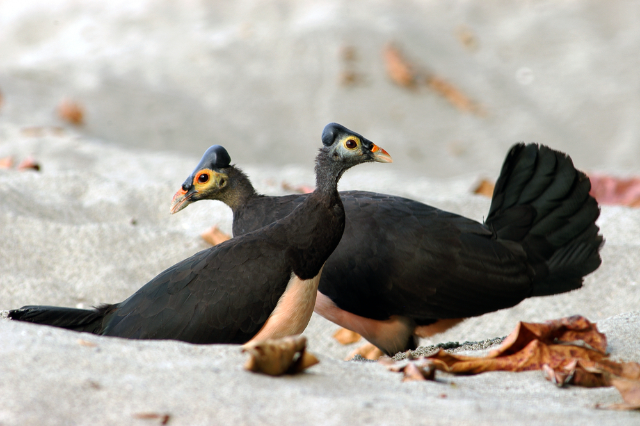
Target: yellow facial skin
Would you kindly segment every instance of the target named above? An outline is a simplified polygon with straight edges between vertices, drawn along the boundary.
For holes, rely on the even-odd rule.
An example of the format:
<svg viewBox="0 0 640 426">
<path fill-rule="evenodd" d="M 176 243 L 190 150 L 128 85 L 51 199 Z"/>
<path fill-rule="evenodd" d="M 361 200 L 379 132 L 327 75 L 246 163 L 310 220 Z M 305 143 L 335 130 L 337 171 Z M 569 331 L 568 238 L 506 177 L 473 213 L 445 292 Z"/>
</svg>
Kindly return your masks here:
<svg viewBox="0 0 640 426">
<path fill-rule="evenodd" d="M 360 139 L 354 136 L 349 136 L 345 138 L 344 138 L 341 143 L 347 150 L 352 151 L 356 149 L 360 146 L 361 142 Z"/>
<path fill-rule="evenodd" d="M 202 169 L 195 173 L 191 183 L 191 188 L 186 191 L 182 188 L 176 192 L 172 200 L 170 211 L 172 215 L 187 207 L 192 202 L 202 197 L 206 193 L 213 191 L 219 191 L 228 185 L 228 177 L 225 173 L 220 173 L 210 169 Z"/>
</svg>

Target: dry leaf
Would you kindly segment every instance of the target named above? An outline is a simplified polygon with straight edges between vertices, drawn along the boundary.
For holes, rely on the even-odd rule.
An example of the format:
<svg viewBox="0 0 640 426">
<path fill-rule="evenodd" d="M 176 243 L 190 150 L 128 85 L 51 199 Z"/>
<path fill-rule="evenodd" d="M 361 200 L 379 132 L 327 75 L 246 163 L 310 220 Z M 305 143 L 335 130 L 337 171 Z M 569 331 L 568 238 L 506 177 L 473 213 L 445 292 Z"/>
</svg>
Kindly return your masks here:
<svg viewBox="0 0 640 426">
<path fill-rule="evenodd" d="M 64 135 L 65 131 L 63 127 L 57 126 L 52 126 L 50 129 L 53 135 L 57 136 L 61 136 Z"/>
<path fill-rule="evenodd" d="M 170 414 L 164 414 L 148 412 L 144 412 L 142 413 L 133 413 L 132 417 L 137 419 L 150 420 L 159 419 L 161 425 L 167 425 L 171 417 Z"/>
<path fill-rule="evenodd" d="M 469 112 L 480 115 L 484 115 L 484 112 L 469 98 L 449 82 L 439 77 L 431 75 L 426 78 L 426 83 L 428 87 L 447 100 L 458 109 L 465 112 Z"/>
<path fill-rule="evenodd" d="M 476 37 L 470 28 L 463 25 L 459 25 L 456 31 L 456 35 L 461 44 L 469 51 L 474 51 L 478 49 L 478 42 Z"/>
<path fill-rule="evenodd" d="M 475 374 L 488 371 L 516 371 L 542 370 L 547 379 L 559 386 L 569 384 L 586 387 L 616 386 L 626 403 L 613 405 L 605 408 L 630 410 L 640 408 L 640 364 L 633 362 L 616 362 L 609 359 L 606 353 L 607 343 L 606 336 L 598 331 L 596 326 L 580 315 L 540 323 L 518 323 L 517 327 L 504 341 L 501 346 L 484 357 L 461 356 L 448 353 L 441 349 L 427 358 L 435 369 L 456 374 Z M 386 366 L 393 371 L 405 371 L 393 368 Z"/>
<path fill-rule="evenodd" d="M 340 328 L 333 334 L 333 338 L 343 345 L 346 345 L 354 343 L 360 340 L 361 336 L 357 333 L 353 331 L 349 330 L 345 328 Z"/>
<path fill-rule="evenodd" d="M 388 370 L 395 372 L 403 372 L 403 381 L 416 381 L 435 380 L 435 374 L 436 368 L 433 362 L 429 359 L 425 357 L 420 357 L 416 359 L 407 359 L 397 362 L 388 357 L 383 357 L 378 361 L 382 364 L 385 365 Z"/>
<path fill-rule="evenodd" d="M 99 390 L 102 388 L 102 387 L 99 382 L 94 381 L 92 380 L 88 380 L 86 383 L 87 386 L 92 389 Z"/>
<path fill-rule="evenodd" d="M 468 97 L 454 86 L 446 80 L 431 73 L 421 69 L 408 61 L 402 54 L 398 48 L 390 43 L 384 46 L 383 55 L 387 73 L 391 80 L 402 87 L 411 88 L 415 88 L 417 81 L 423 82 L 432 90 L 447 100 L 454 106 L 461 111 L 473 113 L 477 115 L 485 115 L 485 111 Z"/>
<path fill-rule="evenodd" d="M 358 348 L 349 354 L 344 360 L 350 360 L 357 355 L 359 355 L 366 359 L 373 360 L 377 360 L 384 356 L 383 352 L 378 348 L 374 345 L 370 343 L 366 343 L 366 344 Z"/>
<path fill-rule="evenodd" d="M 625 179 L 602 175 L 594 174 L 589 176 L 591 183 L 591 189 L 590 194 L 597 200 L 599 204 L 612 205 L 620 205 L 632 207 L 640 207 L 640 178 L 637 177 Z"/>
<path fill-rule="evenodd" d="M 22 161 L 17 167 L 18 170 L 31 170 L 40 171 L 41 167 L 32 157 L 28 157 Z"/>
<path fill-rule="evenodd" d="M 78 344 L 82 345 L 80 346 L 91 347 L 97 347 L 98 345 L 96 343 L 92 342 L 82 339 L 78 339 Z"/>
<path fill-rule="evenodd" d="M 281 185 L 282 189 L 293 192 L 298 193 L 305 194 L 314 192 L 314 188 L 310 186 L 306 185 L 292 185 L 287 182 L 283 181 Z"/>
<path fill-rule="evenodd" d="M 429 359 L 425 358 L 420 358 L 416 360 L 410 360 L 405 368 L 404 367 L 403 374 L 404 374 L 403 381 L 414 381 L 435 380 L 435 375 L 436 369 L 433 363 Z"/>
<path fill-rule="evenodd" d="M 345 70 L 340 73 L 339 80 L 340 85 L 345 86 L 352 86 L 362 81 L 362 77 L 359 74 L 352 70 Z"/>
<path fill-rule="evenodd" d="M 340 49 L 340 56 L 343 62 L 352 62 L 356 60 L 357 54 L 355 47 L 348 45 L 343 45 Z"/>
<path fill-rule="evenodd" d="M 8 169 L 12 167 L 13 165 L 13 159 L 10 155 L 9 157 L 0 158 L 0 169 Z"/>
<path fill-rule="evenodd" d="M 277 376 L 285 374 L 296 374 L 320 362 L 314 355 L 306 351 L 306 338 L 303 336 L 289 336 L 279 339 L 269 339 L 262 341 L 245 344 L 242 350 L 250 355 L 244 367 L 246 370 L 263 373 L 268 375 Z"/>
<path fill-rule="evenodd" d="M 416 72 L 413 65 L 405 59 L 399 49 L 392 44 L 388 43 L 383 50 L 383 56 L 386 68 L 387 74 L 392 81 L 402 87 L 411 88 L 415 86 L 416 78 Z"/>
<path fill-rule="evenodd" d="M 231 239 L 231 236 L 225 233 L 218 228 L 216 224 L 213 227 L 201 234 L 201 238 L 208 243 L 214 246 L 230 239 Z"/>
<path fill-rule="evenodd" d="M 358 73 L 355 68 L 357 56 L 356 49 L 352 46 L 345 45 L 340 48 L 340 56 L 343 70 L 341 72 L 339 76 L 339 84 L 343 86 L 352 86 L 362 82 L 364 80 L 363 76 Z"/>
<path fill-rule="evenodd" d="M 40 126 L 33 126 L 29 127 L 25 127 L 21 129 L 21 133 L 25 136 L 30 137 L 42 137 L 44 134 L 44 128 Z"/>
<path fill-rule="evenodd" d="M 79 104 L 73 101 L 69 100 L 63 100 L 58 107 L 58 115 L 64 120 L 74 125 L 82 125 L 84 121 L 84 111 L 83 107 Z"/>
<path fill-rule="evenodd" d="M 493 197 L 494 187 L 495 189 L 495 184 L 483 178 L 473 191 L 474 194 L 482 195 L 490 198 Z"/>
<path fill-rule="evenodd" d="M 620 410 L 640 410 L 640 381 L 621 378 L 612 378 L 611 383 L 620 393 L 624 401 L 622 404 L 613 404 L 605 408 Z"/>
</svg>

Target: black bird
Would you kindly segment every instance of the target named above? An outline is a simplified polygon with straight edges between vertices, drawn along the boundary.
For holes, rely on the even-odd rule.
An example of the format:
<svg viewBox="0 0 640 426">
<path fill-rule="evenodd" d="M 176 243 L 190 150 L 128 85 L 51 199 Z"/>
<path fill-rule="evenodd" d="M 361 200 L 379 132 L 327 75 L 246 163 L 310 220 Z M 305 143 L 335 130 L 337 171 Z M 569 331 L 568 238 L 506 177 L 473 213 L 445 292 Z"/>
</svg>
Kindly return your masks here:
<svg viewBox="0 0 640 426">
<path fill-rule="evenodd" d="M 346 223 L 342 240 L 325 265 L 320 281 L 315 311 L 331 321 L 359 333 L 388 355 L 416 347 L 416 335 L 430 336 L 466 318 L 513 306 L 529 297 L 557 294 L 581 288 L 584 276 L 598 268 L 601 262 L 599 252 L 603 239 L 595 223 L 600 211 L 595 199 L 589 195 L 590 181 L 585 174 L 575 169 L 569 156 L 544 146 L 520 143 L 512 147 L 507 156 L 496 184 L 489 212 L 484 224 L 406 198 L 362 191 L 340 192 L 345 209 Z M 229 154 L 222 146 L 212 146 L 174 197 L 171 210 L 174 214 L 193 202 L 204 199 L 221 200 L 233 210 L 233 236 L 245 234 L 286 216 L 310 196 L 298 195 L 274 197 L 257 194 L 247 176 L 230 162 Z M 199 182 L 203 172 L 207 177 L 207 182 Z"/>
<path fill-rule="evenodd" d="M 195 343 L 239 343 L 298 334 L 304 330 L 313 312 L 319 279 L 324 263 L 340 241 L 344 227 L 344 211 L 337 189 L 337 183 L 343 173 L 354 165 L 370 161 L 391 162 L 391 156 L 367 139 L 333 122 L 326 126 L 322 135 L 323 146 L 316 159 L 316 190 L 286 216 L 261 229 L 248 233 L 196 254 L 164 271 L 123 302 L 89 310 L 43 306 L 27 306 L 10 312 L 9 317 L 18 320 L 104 335 L 138 339 L 172 339 Z M 195 185 L 205 185 L 215 177 L 213 172 L 201 171 L 195 178 Z"/>
</svg>

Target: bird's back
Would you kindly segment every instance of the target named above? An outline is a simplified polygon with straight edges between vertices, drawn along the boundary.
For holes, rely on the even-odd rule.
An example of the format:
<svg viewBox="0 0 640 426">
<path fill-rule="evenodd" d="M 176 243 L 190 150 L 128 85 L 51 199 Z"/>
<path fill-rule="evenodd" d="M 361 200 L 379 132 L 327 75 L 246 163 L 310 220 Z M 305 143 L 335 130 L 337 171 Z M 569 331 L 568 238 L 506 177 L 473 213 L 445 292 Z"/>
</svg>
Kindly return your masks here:
<svg viewBox="0 0 640 426">
<path fill-rule="evenodd" d="M 174 339 L 197 343 L 244 343 L 257 333 L 274 309 L 290 278 L 291 270 L 286 258 L 286 248 L 258 233 L 246 235 L 200 252 L 164 271 L 119 305 L 109 317 L 102 334 L 130 338 L 153 339 Z"/>
</svg>

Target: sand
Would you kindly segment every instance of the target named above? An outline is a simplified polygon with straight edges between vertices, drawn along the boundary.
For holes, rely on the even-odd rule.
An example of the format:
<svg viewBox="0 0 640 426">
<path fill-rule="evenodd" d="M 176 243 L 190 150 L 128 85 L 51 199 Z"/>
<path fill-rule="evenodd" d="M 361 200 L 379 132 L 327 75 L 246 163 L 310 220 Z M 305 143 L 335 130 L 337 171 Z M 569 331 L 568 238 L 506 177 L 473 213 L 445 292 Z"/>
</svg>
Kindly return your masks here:
<svg viewBox="0 0 640 426">
<path fill-rule="evenodd" d="M 29 0 L 0 4 L 0 159 L 11 156 L 16 163 L 32 155 L 42 170 L 0 169 L 0 311 L 32 303 L 84 307 L 122 300 L 167 267 L 208 246 L 198 236 L 214 223 L 230 233 L 231 213 L 222 203 L 200 202 L 175 215 L 168 215 L 171 198 L 211 143 L 223 144 L 263 194 L 285 195 L 282 184 L 313 184 L 312 164 L 322 127 L 335 120 L 364 134 L 389 151 L 395 163 L 362 165 L 344 175 L 339 188 L 371 190 L 405 196 L 479 220 L 488 213 L 489 199 L 470 193 L 481 178 L 495 179 L 509 145 L 520 140 L 542 142 L 571 154 L 578 169 L 624 175 L 638 173 L 640 125 L 637 5 L 633 2 L 506 3 L 382 1 L 365 8 L 328 0 L 311 3 L 247 1 L 232 7 L 206 3 L 181 7 L 171 1 L 90 3 L 70 0 L 54 3 Z M 37 424 L 158 424 L 161 419 L 137 419 L 141 413 L 170 414 L 169 424 L 444 424 L 638 424 L 640 414 L 597 410 L 594 406 L 622 401 L 615 389 L 557 389 L 538 373 L 487 373 L 476 377 L 439 376 L 439 382 L 409 383 L 375 363 L 342 361 L 359 343 L 343 347 L 330 337 L 338 327 L 314 315 L 305 335 L 321 363 L 302 376 L 270 378 L 243 371 L 244 356 L 236 346 L 198 346 L 169 341 L 144 342 L 98 337 L 0 319 L 0 425 Z M 558 296 L 530 299 L 515 307 L 469 320 L 421 344 L 484 342 L 507 335 L 518 321 L 541 321 L 579 313 L 596 322 L 609 338 L 609 350 L 616 359 L 640 361 L 640 291 L 640 210 L 604 205 L 598 222 L 605 237 L 602 267 L 587 278 L 583 289 Z M 483 108 L 483 115 L 463 111 L 424 85 L 412 90 L 396 86 L 386 77 L 381 51 L 387 41 L 394 41 L 422 71 L 442 77 Z M 64 98 L 76 99 L 85 109 L 84 125 L 75 127 L 56 116 L 56 105 Z M 478 44 L 470 49 L 458 38 L 461 30 L 472 32 Z M 361 77 L 354 85 L 341 84 L 342 72 L 351 70 Z M 463 353 L 481 353 L 485 344 L 463 346 Z M 356 60 L 344 59 L 344 46 L 354 46 Z"/>
</svg>

